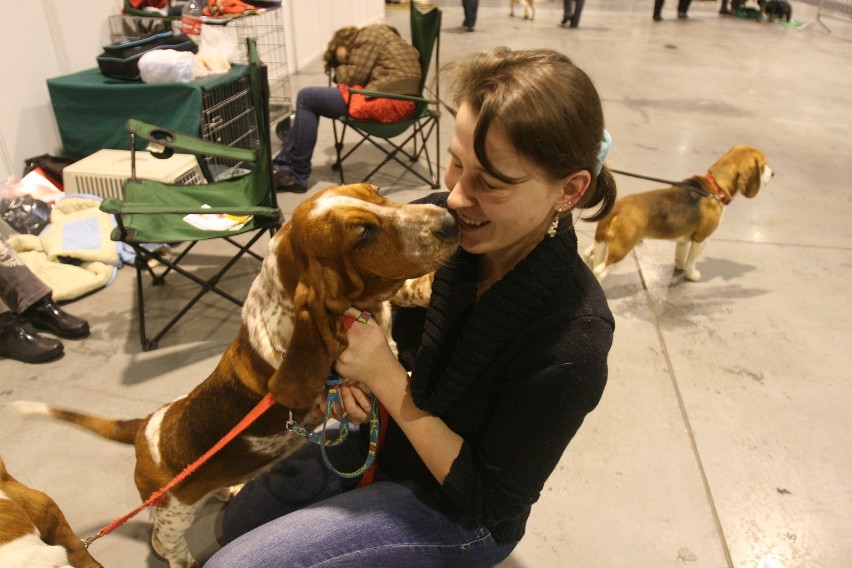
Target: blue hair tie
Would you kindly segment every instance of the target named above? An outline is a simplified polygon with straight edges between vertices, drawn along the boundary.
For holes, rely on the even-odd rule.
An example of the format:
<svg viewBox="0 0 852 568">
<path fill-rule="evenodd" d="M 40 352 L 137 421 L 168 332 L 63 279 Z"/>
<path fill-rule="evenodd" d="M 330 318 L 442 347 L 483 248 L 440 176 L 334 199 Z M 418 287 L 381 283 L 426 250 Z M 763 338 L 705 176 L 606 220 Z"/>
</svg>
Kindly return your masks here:
<svg viewBox="0 0 852 568">
<path fill-rule="evenodd" d="M 597 166 L 595 175 L 597 176 L 601 173 L 604 161 L 609 151 L 611 144 L 612 139 L 610 134 L 605 128 L 603 131 L 603 136 L 597 156 Z"/>
</svg>

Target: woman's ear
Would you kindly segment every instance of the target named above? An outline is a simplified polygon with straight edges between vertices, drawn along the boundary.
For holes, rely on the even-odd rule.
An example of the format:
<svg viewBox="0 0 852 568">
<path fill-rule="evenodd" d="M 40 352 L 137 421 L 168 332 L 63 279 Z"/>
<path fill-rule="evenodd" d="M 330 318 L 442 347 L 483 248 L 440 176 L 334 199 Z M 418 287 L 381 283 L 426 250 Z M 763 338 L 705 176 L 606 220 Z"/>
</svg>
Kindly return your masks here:
<svg viewBox="0 0 852 568">
<path fill-rule="evenodd" d="M 579 202 L 591 183 L 592 177 L 588 170 L 583 169 L 572 173 L 561 180 L 562 194 L 557 201 L 557 206 L 563 210 L 567 210 L 574 206 Z"/>
</svg>

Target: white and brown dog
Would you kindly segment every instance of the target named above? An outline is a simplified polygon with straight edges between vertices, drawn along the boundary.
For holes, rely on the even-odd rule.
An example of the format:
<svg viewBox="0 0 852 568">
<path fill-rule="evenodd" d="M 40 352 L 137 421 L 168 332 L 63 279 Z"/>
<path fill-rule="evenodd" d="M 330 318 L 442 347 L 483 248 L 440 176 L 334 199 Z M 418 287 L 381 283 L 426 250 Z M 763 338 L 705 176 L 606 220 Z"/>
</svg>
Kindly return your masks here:
<svg viewBox="0 0 852 568">
<path fill-rule="evenodd" d="M 19 482 L 6 470 L 5 463 L 0 458 L 0 566 L 6 568 L 103 568 L 90 554 L 70 526 L 61 510 L 52 498 L 40 491 L 31 488 Z"/>
<path fill-rule="evenodd" d="M 534 20 L 535 16 L 535 0 L 510 0 L 510 17 L 514 17 L 514 10 L 516 5 L 521 5 L 523 9 L 523 15 L 524 19 Z"/>
<path fill-rule="evenodd" d="M 390 310 L 387 301 L 407 280 L 427 275 L 447 260 L 459 244 L 457 221 L 445 209 L 432 205 L 401 205 L 379 196 L 376 186 L 361 184 L 329 188 L 302 202 L 270 243 L 268 253 L 245 301 L 239 333 L 209 377 L 189 393 L 140 420 L 108 420 L 36 403 L 12 403 L 20 412 L 48 415 L 85 427 L 109 439 L 136 445 L 135 482 L 144 501 L 222 438 L 270 391 L 280 404 L 274 406 L 172 492 L 154 510 L 153 547 L 174 568 L 196 567 L 184 537 L 206 495 L 245 481 L 299 447 L 305 440 L 285 428 L 290 411 L 309 429 L 318 423 L 310 412 L 321 393 L 334 361 L 347 345 L 343 314 L 350 306 L 371 312 L 376 322 L 388 332 Z"/>
<path fill-rule="evenodd" d="M 708 239 L 719 225 L 725 206 L 738 192 L 751 199 L 774 175 L 762 152 L 751 146 L 739 145 L 729 150 L 710 168 L 705 176 L 695 176 L 683 181 L 682 185 L 693 187 L 695 191 L 682 187 L 673 187 L 628 195 L 618 199 L 609 215 L 598 222 L 593 243 L 584 253 L 585 261 L 601 282 L 606 276 L 612 265 L 620 261 L 644 238 L 676 240 L 675 269 L 683 271 L 686 279 L 697 282 L 702 275 L 694 266 Z"/>
</svg>

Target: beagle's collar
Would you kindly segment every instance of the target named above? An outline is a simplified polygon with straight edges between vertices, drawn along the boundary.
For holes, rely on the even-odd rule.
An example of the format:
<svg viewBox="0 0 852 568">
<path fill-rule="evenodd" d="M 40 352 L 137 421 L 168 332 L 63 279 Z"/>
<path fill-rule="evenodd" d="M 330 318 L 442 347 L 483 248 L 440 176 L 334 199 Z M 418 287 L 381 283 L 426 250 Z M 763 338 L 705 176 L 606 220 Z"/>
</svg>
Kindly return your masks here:
<svg viewBox="0 0 852 568">
<path fill-rule="evenodd" d="M 721 189 L 712 173 L 709 170 L 705 176 L 705 179 L 710 183 L 714 190 L 715 194 L 722 203 L 726 205 L 731 202 L 731 197 L 725 192 Z"/>
</svg>

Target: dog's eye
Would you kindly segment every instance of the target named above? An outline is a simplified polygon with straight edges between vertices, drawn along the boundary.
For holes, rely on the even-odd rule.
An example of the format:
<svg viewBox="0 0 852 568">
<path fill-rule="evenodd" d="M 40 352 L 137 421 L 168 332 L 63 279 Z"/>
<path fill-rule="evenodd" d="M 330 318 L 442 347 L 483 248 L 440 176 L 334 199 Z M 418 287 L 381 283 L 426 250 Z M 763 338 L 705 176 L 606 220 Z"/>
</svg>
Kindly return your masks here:
<svg viewBox="0 0 852 568">
<path fill-rule="evenodd" d="M 372 223 L 362 222 L 353 226 L 352 229 L 356 236 L 356 246 L 361 246 L 373 241 L 375 239 L 379 229 L 377 224 Z"/>
</svg>

